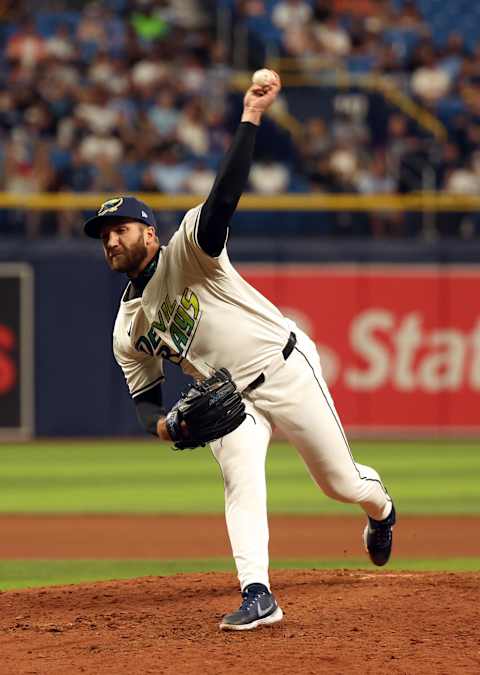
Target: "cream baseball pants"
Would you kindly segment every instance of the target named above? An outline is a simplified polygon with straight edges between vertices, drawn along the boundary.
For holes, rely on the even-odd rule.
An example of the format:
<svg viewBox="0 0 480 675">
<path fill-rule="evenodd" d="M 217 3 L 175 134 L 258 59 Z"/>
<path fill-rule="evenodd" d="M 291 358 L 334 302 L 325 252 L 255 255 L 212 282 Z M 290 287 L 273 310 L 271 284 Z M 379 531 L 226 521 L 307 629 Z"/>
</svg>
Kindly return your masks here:
<svg viewBox="0 0 480 675">
<path fill-rule="evenodd" d="M 372 518 L 380 520 L 388 516 L 391 509 L 391 500 L 375 470 L 355 462 L 352 455 L 332 399 L 322 375 L 320 360 L 315 344 L 299 329 L 295 328 L 297 343 L 286 362 L 281 355 L 265 371 L 265 382 L 248 395 L 246 402 L 247 418 L 237 430 L 212 444 L 212 451 L 221 468 L 225 489 L 225 510 L 228 533 L 242 591 L 249 583 L 260 582 L 269 587 L 269 574 L 267 496 L 265 468 L 267 450 L 271 439 L 272 427 L 276 427 L 300 453 L 313 479 L 326 495 L 341 502 L 356 503 Z"/>
</svg>

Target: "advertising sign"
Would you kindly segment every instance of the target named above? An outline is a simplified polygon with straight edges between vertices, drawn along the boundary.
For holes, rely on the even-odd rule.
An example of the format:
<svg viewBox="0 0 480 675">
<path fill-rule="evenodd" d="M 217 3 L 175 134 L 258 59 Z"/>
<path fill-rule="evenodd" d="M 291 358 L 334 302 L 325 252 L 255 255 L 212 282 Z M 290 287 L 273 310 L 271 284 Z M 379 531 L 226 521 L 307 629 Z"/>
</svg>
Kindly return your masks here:
<svg viewBox="0 0 480 675">
<path fill-rule="evenodd" d="M 19 439 L 30 437 L 33 430 L 33 361 L 32 357 L 33 345 L 32 276 L 29 266 L 24 264 L 1 263 L 0 268 L 0 438 Z"/>
<path fill-rule="evenodd" d="M 246 266 L 241 270 L 248 280 L 293 319 L 317 342 L 325 374 L 344 425 L 352 430 L 380 433 L 390 432 L 459 433 L 475 434 L 480 432 L 479 396 L 480 392 L 480 270 L 461 266 L 431 265 L 419 266 L 381 265 L 287 266 L 275 267 Z"/>
</svg>

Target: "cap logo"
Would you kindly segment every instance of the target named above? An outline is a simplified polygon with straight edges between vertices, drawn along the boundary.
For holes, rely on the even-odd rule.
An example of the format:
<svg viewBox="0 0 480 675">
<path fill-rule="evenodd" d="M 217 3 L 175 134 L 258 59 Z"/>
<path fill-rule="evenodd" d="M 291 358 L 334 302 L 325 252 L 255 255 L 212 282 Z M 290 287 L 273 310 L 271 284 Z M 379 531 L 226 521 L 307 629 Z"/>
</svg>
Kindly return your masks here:
<svg viewBox="0 0 480 675">
<path fill-rule="evenodd" d="M 142 215 L 142 217 L 147 218 L 148 218 L 148 215 L 143 209 L 141 213 Z"/>
<path fill-rule="evenodd" d="M 100 207 L 97 214 L 98 216 L 102 216 L 108 213 L 112 213 L 118 210 L 123 203 L 124 199 L 122 198 L 113 198 L 103 203 Z"/>
</svg>

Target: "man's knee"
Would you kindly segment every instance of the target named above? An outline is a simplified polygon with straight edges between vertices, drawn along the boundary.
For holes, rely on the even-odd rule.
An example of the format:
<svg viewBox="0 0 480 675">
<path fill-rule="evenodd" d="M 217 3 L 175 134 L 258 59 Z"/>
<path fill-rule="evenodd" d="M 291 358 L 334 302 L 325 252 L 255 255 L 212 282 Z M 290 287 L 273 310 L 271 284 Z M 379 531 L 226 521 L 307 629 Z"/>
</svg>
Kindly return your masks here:
<svg viewBox="0 0 480 675">
<path fill-rule="evenodd" d="M 357 503 L 361 501 L 362 497 L 362 486 L 360 477 L 352 478 L 347 478 L 338 475 L 336 476 L 331 476 L 321 486 L 326 496 L 340 502 L 347 503 Z"/>
</svg>

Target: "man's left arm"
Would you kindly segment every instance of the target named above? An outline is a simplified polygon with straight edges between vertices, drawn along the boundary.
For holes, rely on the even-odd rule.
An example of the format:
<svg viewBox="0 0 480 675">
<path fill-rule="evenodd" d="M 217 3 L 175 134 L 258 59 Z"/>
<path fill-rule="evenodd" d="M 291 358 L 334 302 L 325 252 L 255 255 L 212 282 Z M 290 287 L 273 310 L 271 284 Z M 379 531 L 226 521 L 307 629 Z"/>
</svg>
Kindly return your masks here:
<svg viewBox="0 0 480 675">
<path fill-rule="evenodd" d="M 158 429 L 158 425 L 160 420 L 164 419 L 166 412 L 163 405 L 162 386 L 159 382 L 156 386 L 144 393 L 140 394 L 133 399 L 134 400 L 137 418 L 143 428 L 149 433 L 155 436 L 159 436 Z"/>
<path fill-rule="evenodd" d="M 262 115 L 271 105 L 279 93 L 281 86 L 280 79 L 277 74 L 274 84 L 263 87 L 254 85 L 249 88 L 244 98 L 244 106 L 241 121 L 229 150 L 222 163 L 211 191 L 201 210 L 197 233 L 197 239 L 200 246 L 207 254 L 213 257 L 219 256 L 226 242 L 229 224 L 241 196 L 246 187 L 253 156 L 257 129 L 261 122 Z"/>
</svg>

